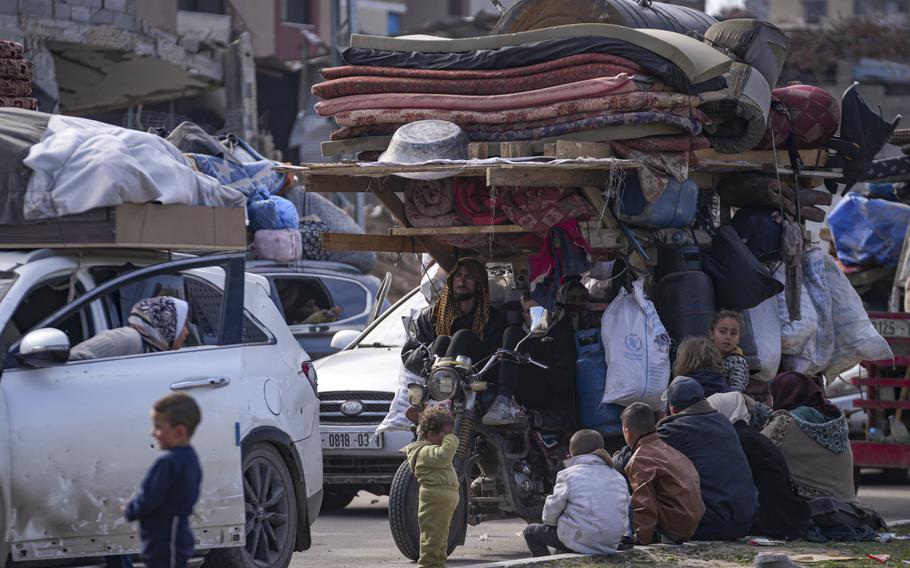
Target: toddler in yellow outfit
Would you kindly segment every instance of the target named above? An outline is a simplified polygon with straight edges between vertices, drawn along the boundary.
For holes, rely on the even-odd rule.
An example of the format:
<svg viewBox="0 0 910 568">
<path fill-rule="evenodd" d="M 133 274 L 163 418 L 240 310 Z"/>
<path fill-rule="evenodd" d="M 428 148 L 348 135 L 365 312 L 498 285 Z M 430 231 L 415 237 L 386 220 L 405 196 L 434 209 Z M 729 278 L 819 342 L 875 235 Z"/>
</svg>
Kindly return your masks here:
<svg viewBox="0 0 910 568">
<path fill-rule="evenodd" d="M 418 521 L 420 530 L 420 553 L 417 566 L 421 568 L 433 568 L 444 567 L 447 559 L 447 546 L 450 523 L 459 500 L 459 481 L 452 463 L 460 442 L 454 434 L 454 419 L 446 409 L 439 407 L 425 410 L 420 418 L 419 427 L 420 438 L 406 447 L 407 460 L 419 483 Z"/>
</svg>

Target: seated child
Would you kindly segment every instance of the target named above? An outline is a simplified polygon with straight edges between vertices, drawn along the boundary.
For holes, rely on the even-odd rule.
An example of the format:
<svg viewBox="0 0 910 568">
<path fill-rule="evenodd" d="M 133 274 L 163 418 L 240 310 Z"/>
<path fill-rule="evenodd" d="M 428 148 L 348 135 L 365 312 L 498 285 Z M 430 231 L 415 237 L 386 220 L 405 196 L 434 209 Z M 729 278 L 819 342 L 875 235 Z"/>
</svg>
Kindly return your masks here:
<svg viewBox="0 0 910 568">
<path fill-rule="evenodd" d="M 453 465 L 453 460 L 459 444 L 458 438 L 453 433 L 454 419 L 445 407 L 428 408 L 422 413 L 419 423 L 419 433 L 421 438 L 405 447 L 407 460 L 419 484 L 418 503 L 418 521 L 420 532 L 420 550 L 418 568 L 436 568 L 446 566 L 448 535 L 453 514 L 459 501 L 459 481 Z"/>
<path fill-rule="evenodd" d="M 737 312 L 724 310 L 716 313 L 713 318 L 710 329 L 710 337 L 723 358 L 724 375 L 729 386 L 737 392 L 744 392 L 750 380 L 749 366 L 738 344 L 740 339 L 744 321 L 742 315 Z"/>
<path fill-rule="evenodd" d="M 698 526 L 704 512 L 698 474 L 694 466 L 687 457 L 661 440 L 656 433 L 654 411 L 645 403 L 632 403 L 621 414 L 623 435 L 633 455 L 624 469 L 633 491 L 631 498 L 632 508 L 632 524 L 637 542 L 644 545 L 663 539 L 672 543 L 691 538 Z"/>
<path fill-rule="evenodd" d="M 570 441 L 570 453 L 572 457 L 565 462 L 566 468 L 558 473 L 553 494 L 547 497 L 543 512 L 543 524 L 530 524 L 524 531 L 524 536 L 533 557 L 549 555 L 548 545 L 560 551 L 593 554 L 615 554 L 628 524 L 629 495 L 625 479 L 613 469 L 611 457 L 604 449 L 602 436 L 594 430 L 580 430 L 573 435 Z"/>
</svg>

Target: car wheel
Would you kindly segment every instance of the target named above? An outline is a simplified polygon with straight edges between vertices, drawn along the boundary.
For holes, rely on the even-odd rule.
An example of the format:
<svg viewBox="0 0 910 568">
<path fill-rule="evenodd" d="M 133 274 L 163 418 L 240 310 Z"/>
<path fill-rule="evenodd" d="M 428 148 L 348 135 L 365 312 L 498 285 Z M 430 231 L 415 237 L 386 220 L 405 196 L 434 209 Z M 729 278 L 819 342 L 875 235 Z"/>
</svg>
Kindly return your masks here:
<svg viewBox="0 0 910 568">
<path fill-rule="evenodd" d="M 394 542 L 401 553 L 411 560 L 418 561 L 420 536 L 417 514 L 418 510 L 418 497 L 419 483 L 411 470 L 406 460 L 400 466 L 393 479 L 389 496 L 389 523 Z M 467 528 L 465 511 L 466 501 L 465 483 L 462 483 L 459 492 L 460 500 L 453 515 L 449 530 L 447 551 L 449 555 L 459 544 L 464 542 L 464 534 Z"/>
<path fill-rule="evenodd" d="M 246 542 L 243 548 L 225 548 L 213 550 L 207 555 L 205 564 L 217 568 L 287 568 L 293 553 L 298 524 L 296 499 L 293 480 L 283 459 L 277 450 L 269 444 L 256 444 L 243 458 L 243 479 L 246 510 L 245 538 Z"/>
<path fill-rule="evenodd" d="M 335 511 L 344 509 L 356 496 L 359 489 L 356 487 L 326 487 L 323 497 L 321 511 Z"/>
</svg>

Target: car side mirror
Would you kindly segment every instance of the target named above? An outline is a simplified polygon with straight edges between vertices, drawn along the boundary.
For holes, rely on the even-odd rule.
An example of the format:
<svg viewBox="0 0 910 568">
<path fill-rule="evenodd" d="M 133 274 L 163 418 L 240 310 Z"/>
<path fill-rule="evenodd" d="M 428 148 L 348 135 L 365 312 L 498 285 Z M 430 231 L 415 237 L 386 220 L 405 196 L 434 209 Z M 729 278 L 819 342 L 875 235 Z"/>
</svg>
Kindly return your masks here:
<svg viewBox="0 0 910 568">
<path fill-rule="evenodd" d="M 330 344 L 331 348 L 337 350 L 341 350 L 349 346 L 360 334 L 360 332 L 356 330 L 340 330 L 333 335 Z"/>
<path fill-rule="evenodd" d="M 49 367 L 66 363 L 69 359 L 71 345 L 68 337 L 63 331 L 53 328 L 40 328 L 27 333 L 20 341 L 18 357 L 21 362 L 29 366 L 37 368 Z"/>
</svg>

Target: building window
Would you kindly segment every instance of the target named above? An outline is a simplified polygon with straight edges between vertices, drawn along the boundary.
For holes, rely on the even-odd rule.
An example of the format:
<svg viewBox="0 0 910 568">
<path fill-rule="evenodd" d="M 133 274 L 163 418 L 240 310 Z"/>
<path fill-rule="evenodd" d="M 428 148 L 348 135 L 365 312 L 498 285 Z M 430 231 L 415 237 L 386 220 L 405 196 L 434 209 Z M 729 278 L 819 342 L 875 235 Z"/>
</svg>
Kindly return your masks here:
<svg viewBox="0 0 910 568">
<path fill-rule="evenodd" d="M 309 4 L 307 0 L 285 0 L 284 5 L 284 16 L 283 20 L 286 22 L 302 24 L 310 24 L 309 11 Z"/>
<path fill-rule="evenodd" d="M 399 35 L 401 32 L 401 14 L 396 12 L 389 12 L 387 15 L 387 35 Z"/>
<path fill-rule="evenodd" d="M 182 11 L 187 11 L 208 13 L 215 14 L 225 14 L 224 0 L 178 0 L 178 9 Z"/>
<path fill-rule="evenodd" d="M 828 16 L 828 4 L 827 0 L 805 0 L 804 4 L 805 14 L 805 21 L 808 23 L 817 23 Z"/>
</svg>

